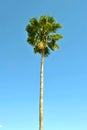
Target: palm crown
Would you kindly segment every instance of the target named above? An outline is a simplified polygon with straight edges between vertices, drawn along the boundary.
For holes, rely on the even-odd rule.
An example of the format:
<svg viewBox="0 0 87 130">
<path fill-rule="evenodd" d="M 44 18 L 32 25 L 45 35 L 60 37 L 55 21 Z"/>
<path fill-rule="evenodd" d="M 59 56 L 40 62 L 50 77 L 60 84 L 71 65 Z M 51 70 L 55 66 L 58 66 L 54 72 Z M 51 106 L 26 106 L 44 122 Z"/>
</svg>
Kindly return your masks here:
<svg viewBox="0 0 87 130">
<path fill-rule="evenodd" d="M 36 53 L 40 53 L 41 55 L 44 50 L 44 56 L 48 56 L 50 53 L 50 48 L 51 50 L 55 50 L 59 49 L 59 47 L 57 43 L 57 41 L 61 38 L 62 38 L 64 37 L 60 34 L 55 34 L 57 30 L 58 29 L 62 27 L 62 25 L 58 23 L 56 23 L 55 19 L 53 17 L 47 16 L 41 16 L 39 20 L 36 18 L 34 18 L 30 19 L 29 24 L 26 26 L 26 30 L 28 34 L 27 42 L 33 46 L 34 46 L 34 52 Z"/>
</svg>

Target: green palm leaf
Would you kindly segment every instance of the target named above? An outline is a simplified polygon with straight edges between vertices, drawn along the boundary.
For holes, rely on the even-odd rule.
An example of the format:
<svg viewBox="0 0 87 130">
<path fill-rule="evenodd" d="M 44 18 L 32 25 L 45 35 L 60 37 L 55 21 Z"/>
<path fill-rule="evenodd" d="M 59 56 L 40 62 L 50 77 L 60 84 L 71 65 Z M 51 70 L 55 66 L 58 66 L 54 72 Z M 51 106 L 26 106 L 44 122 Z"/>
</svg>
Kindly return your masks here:
<svg viewBox="0 0 87 130">
<path fill-rule="evenodd" d="M 30 19 L 29 23 L 26 27 L 26 30 L 28 34 L 27 42 L 31 45 L 34 46 L 34 51 L 35 53 L 39 53 L 41 54 L 44 49 L 44 56 L 48 56 L 50 53 L 50 49 L 53 50 L 57 50 L 59 49 L 59 45 L 57 43 L 58 40 L 64 37 L 60 34 L 55 34 L 58 28 L 59 30 L 62 26 L 61 24 L 57 23 L 56 22 L 54 18 L 49 16 L 42 15 L 40 18 L 41 19 L 34 18 Z"/>
</svg>

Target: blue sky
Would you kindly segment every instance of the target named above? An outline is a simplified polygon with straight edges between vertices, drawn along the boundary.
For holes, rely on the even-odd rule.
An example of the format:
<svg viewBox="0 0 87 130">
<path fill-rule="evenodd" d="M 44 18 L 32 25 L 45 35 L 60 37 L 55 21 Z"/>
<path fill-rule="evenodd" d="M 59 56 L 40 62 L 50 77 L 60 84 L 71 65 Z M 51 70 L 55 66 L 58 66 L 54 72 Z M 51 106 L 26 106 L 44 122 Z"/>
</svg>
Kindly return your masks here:
<svg viewBox="0 0 87 130">
<path fill-rule="evenodd" d="M 25 28 L 30 18 L 35 17 L 39 18 L 42 14 L 49 15 L 55 17 L 56 21 L 62 24 L 63 28 L 58 32 L 63 34 L 64 38 L 58 42 L 61 49 L 60 51 L 52 52 L 50 56 L 45 59 L 44 92 L 44 130 L 78 130 L 87 130 L 87 0 L 51 0 L 52 1 L 42 0 L 44 1 L 38 0 L 33 1 L 31 0 L 0 0 L 0 130 L 38 130 L 39 100 L 39 83 L 40 61 L 40 55 L 36 55 L 33 53 L 33 49 L 26 41 L 27 37 L 27 33 L 25 32 Z"/>
</svg>

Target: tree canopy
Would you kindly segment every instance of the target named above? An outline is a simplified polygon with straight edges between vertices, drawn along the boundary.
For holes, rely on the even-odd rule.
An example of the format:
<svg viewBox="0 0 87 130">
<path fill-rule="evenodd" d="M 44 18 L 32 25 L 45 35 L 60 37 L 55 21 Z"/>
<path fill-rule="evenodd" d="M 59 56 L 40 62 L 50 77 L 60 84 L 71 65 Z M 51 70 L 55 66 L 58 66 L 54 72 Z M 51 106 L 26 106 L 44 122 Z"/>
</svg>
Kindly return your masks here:
<svg viewBox="0 0 87 130">
<path fill-rule="evenodd" d="M 64 37 L 60 34 L 56 34 L 57 29 L 59 29 L 63 26 L 61 24 L 57 23 L 56 22 L 54 18 L 49 16 L 42 15 L 39 19 L 35 18 L 31 18 L 28 25 L 26 26 L 26 30 L 28 34 L 27 42 L 34 47 L 34 51 L 35 53 L 39 53 L 41 54 L 44 50 L 44 56 L 48 56 L 50 54 L 50 50 L 57 50 L 59 49 L 59 45 L 57 43 L 58 40 Z"/>
</svg>

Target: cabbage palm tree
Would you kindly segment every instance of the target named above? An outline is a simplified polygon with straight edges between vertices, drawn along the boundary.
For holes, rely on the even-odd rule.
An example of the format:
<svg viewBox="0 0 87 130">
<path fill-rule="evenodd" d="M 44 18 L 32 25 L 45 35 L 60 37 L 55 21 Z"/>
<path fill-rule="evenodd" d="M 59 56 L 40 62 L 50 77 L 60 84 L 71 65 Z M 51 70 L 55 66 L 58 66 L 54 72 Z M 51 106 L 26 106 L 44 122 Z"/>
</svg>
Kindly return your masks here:
<svg viewBox="0 0 87 130">
<path fill-rule="evenodd" d="M 62 27 L 61 24 L 57 23 L 56 22 L 54 18 L 49 16 L 42 15 L 39 19 L 35 18 L 31 18 L 28 25 L 26 26 L 26 30 L 28 34 L 27 42 L 31 45 L 32 45 L 34 49 L 34 53 L 38 53 L 41 54 L 41 61 L 40 76 L 40 94 L 39 109 L 39 130 L 43 130 L 43 78 L 44 76 L 43 77 L 44 69 L 44 57 L 46 57 L 50 54 L 50 50 L 55 51 L 53 50 L 58 50 L 59 48 L 58 44 L 57 43 L 58 40 L 63 37 L 61 34 L 56 34 L 57 29 L 61 28 Z"/>
</svg>

